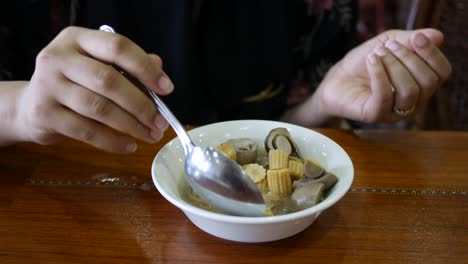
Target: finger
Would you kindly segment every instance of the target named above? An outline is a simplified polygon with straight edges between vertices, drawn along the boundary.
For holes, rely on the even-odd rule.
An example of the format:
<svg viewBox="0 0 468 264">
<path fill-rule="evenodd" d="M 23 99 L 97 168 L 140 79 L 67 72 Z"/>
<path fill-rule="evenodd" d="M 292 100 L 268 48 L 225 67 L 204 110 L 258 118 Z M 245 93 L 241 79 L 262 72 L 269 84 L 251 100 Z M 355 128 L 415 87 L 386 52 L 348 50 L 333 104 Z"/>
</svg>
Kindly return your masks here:
<svg viewBox="0 0 468 264">
<path fill-rule="evenodd" d="M 156 64 L 157 65 L 162 69 L 163 67 L 163 62 L 160 56 L 159 56 L 155 54 L 150 54 L 148 55 Z"/>
<path fill-rule="evenodd" d="M 94 30 L 83 30 L 75 36 L 77 43 L 82 50 L 93 57 L 108 63 L 116 65 L 132 76 L 136 78 L 145 86 L 160 94 L 164 95 L 170 93 L 174 87 L 170 79 L 156 63 L 137 45 L 127 38 L 119 34 Z"/>
<path fill-rule="evenodd" d="M 84 142 L 93 146 L 110 152 L 119 153 L 128 153 L 136 151 L 137 147 L 136 143 L 129 137 L 124 135 L 120 135 L 108 127 L 93 120 L 89 119 L 77 114 L 66 108 L 63 108 L 55 114 L 53 121 L 56 132 L 71 138 Z"/>
<path fill-rule="evenodd" d="M 431 28 L 425 28 L 423 29 L 419 29 L 415 31 L 421 33 L 430 39 L 432 43 L 438 47 L 442 45 L 444 41 L 444 36 L 442 32 L 438 30 Z"/>
<path fill-rule="evenodd" d="M 153 102 L 141 91 L 113 67 L 88 57 L 76 53 L 65 58 L 61 67 L 62 71 L 66 78 L 72 82 L 89 89 L 113 101 L 124 110 L 132 115 L 142 123 L 148 127 L 154 129 L 158 128 L 157 118 L 158 114 Z"/>
<path fill-rule="evenodd" d="M 394 40 L 390 40 L 385 43 L 385 45 L 398 59 L 406 68 L 410 73 L 421 89 L 420 93 L 421 91 L 419 103 L 423 103 L 434 93 L 440 81 L 438 75 L 415 53 L 411 50 L 402 45 L 398 42 Z"/>
<path fill-rule="evenodd" d="M 114 129 L 140 139 L 149 143 L 154 143 L 160 140 L 162 135 L 162 131 L 156 131 L 154 132 L 136 119 L 127 112 L 123 110 L 110 100 L 83 87 L 73 83 L 67 82 L 67 93 L 62 93 L 57 95 L 58 102 L 70 109 L 86 117 L 97 121 Z"/>
<path fill-rule="evenodd" d="M 402 63 L 382 45 L 373 51 L 381 58 L 384 65 L 390 81 L 392 85 L 395 90 L 394 95 L 394 107 L 403 110 L 413 109 L 417 105 L 419 97 L 420 89 L 418 85 L 404 65 L 400 64 Z"/>
<path fill-rule="evenodd" d="M 380 58 L 376 54 L 372 53 L 368 55 L 367 65 L 367 69 L 369 74 L 371 90 L 371 95 L 366 103 L 367 114 L 365 115 L 366 119 L 363 121 L 370 122 L 374 122 L 381 121 L 392 122 L 394 117 L 392 114 L 393 100 L 393 93 L 391 88 L 392 86 L 390 81 L 385 70 L 385 68 Z"/>
<path fill-rule="evenodd" d="M 419 29 L 414 31 L 402 30 L 390 30 L 385 32 L 381 34 L 377 37 L 378 41 L 382 44 L 391 39 L 395 40 L 409 48 L 413 49 L 413 45 L 411 43 L 411 36 L 417 33 L 420 33 L 429 38 L 436 46 L 441 46 L 444 41 L 444 35 L 438 30 L 430 28 L 425 28 L 423 29 Z"/>
<path fill-rule="evenodd" d="M 451 74 L 452 68 L 448 60 L 440 50 L 423 34 L 419 32 L 413 35 L 411 40 L 414 48 L 417 54 L 430 66 L 433 71 L 437 73 L 438 77 L 443 81 L 447 80 Z"/>
</svg>

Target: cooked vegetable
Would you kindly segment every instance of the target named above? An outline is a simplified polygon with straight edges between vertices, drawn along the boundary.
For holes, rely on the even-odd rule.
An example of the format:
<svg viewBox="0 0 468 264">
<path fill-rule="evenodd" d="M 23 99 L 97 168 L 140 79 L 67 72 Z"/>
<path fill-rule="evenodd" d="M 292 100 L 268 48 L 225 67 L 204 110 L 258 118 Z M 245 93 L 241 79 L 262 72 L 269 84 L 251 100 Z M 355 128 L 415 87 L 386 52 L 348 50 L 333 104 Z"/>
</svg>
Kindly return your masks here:
<svg viewBox="0 0 468 264">
<path fill-rule="evenodd" d="M 247 164 L 243 166 L 244 171 L 245 171 L 250 178 L 251 178 L 254 183 L 258 183 L 264 180 L 266 176 L 266 171 L 261 165 L 254 163 L 250 164 Z"/>
<path fill-rule="evenodd" d="M 304 175 L 311 178 L 316 178 L 320 177 L 323 173 L 324 172 L 323 168 L 320 167 L 310 161 L 306 161 L 304 165 Z"/>
<path fill-rule="evenodd" d="M 270 150 L 268 154 L 269 154 L 269 169 L 277 169 L 288 168 L 288 157 L 287 153 L 281 150 Z"/>
<path fill-rule="evenodd" d="M 324 195 L 325 185 L 322 183 L 312 182 L 308 182 L 295 189 L 295 190 L 291 197 L 292 200 L 295 201 L 297 208 L 301 210 L 311 207 L 315 205 L 321 201 Z"/>
<path fill-rule="evenodd" d="M 304 164 L 301 162 L 303 161 L 297 160 L 289 159 L 289 165 L 288 165 L 291 177 L 294 180 L 300 179 L 304 174 Z"/>
<path fill-rule="evenodd" d="M 298 147 L 292 138 L 289 132 L 286 128 L 279 127 L 271 130 L 265 139 L 265 147 L 267 151 L 274 149 L 280 149 L 286 152 L 288 155 L 301 158 L 300 152 Z"/>
<path fill-rule="evenodd" d="M 221 144 L 216 148 L 216 149 L 220 152 L 224 154 L 231 159 L 236 161 L 237 156 L 236 153 L 235 149 L 229 144 L 225 143 Z"/>
<path fill-rule="evenodd" d="M 323 183 L 325 186 L 325 190 L 327 190 L 334 186 L 338 181 L 338 177 L 332 173 L 330 172 L 325 172 L 327 173 L 323 176 L 317 179 L 315 182 L 319 183 Z"/>
<path fill-rule="evenodd" d="M 262 166 L 266 169 L 270 168 L 269 167 L 269 159 L 268 154 L 264 154 L 266 153 L 262 154 L 259 154 L 257 157 L 257 163 Z"/>
<path fill-rule="evenodd" d="M 231 139 L 226 142 L 228 144 L 232 146 L 236 152 L 236 161 L 241 165 L 252 163 L 256 162 L 258 150 L 258 146 L 256 142 L 250 139 L 245 138 L 241 138 L 239 139 Z"/>
<path fill-rule="evenodd" d="M 289 169 L 285 168 L 284 169 L 280 169 L 270 170 L 267 171 L 267 179 L 269 190 L 274 193 L 280 195 L 285 195 L 289 194 L 292 190 L 292 183 L 291 178 L 289 173 Z"/>
<path fill-rule="evenodd" d="M 339 180 L 337 176 L 330 172 L 326 172 L 322 177 L 316 179 L 309 177 L 303 177 L 293 183 L 293 188 L 296 189 L 300 188 L 303 185 L 311 182 L 324 184 L 325 188 L 325 190 L 327 190 L 334 186 L 338 180 Z"/>
</svg>

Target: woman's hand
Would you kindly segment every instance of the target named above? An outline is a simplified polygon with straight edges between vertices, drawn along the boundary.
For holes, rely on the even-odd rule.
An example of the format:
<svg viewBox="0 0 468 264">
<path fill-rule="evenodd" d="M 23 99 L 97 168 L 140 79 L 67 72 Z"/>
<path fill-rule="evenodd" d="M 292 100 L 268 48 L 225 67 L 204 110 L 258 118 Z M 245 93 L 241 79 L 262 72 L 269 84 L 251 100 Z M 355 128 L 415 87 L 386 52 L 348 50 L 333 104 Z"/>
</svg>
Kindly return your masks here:
<svg viewBox="0 0 468 264">
<path fill-rule="evenodd" d="M 158 112 L 150 99 L 111 65 L 116 66 L 135 78 L 145 86 L 164 96 L 173 90 L 173 84 L 163 71 L 161 59 L 155 55 L 149 55 L 129 39 L 117 34 L 75 27 L 69 27 L 62 31 L 37 57 L 35 70 L 30 82 L 23 88 L 18 98 L 17 113 L 19 136 L 23 141 L 31 141 L 43 144 L 51 144 L 64 136 L 76 139 L 111 152 L 124 153 L 136 151 L 137 146 L 132 137 L 151 143 L 159 141 L 168 126 L 167 122 Z"/>
<path fill-rule="evenodd" d="M 394 30 L 385 32 L 355 48 L 331 69 L 315 93 L 308 101 L 293 112 L 295 116 L 293 121 L 307 125 L 317 125 L 317 120 L 321 122 L 333 116 L 371 123 L 383 122 L 388 123 L 399 121 L 423 109 L 432 95 L 438 90 L 451 74 L 451 66 L 447 59 L 438 47 L 443 43 L 443 35 L 438 31 L 431 29 L 424 29 L 415 31 Z M 309 114 L 312 109 L 320 118 L 311 119 Z"/>
</svg>

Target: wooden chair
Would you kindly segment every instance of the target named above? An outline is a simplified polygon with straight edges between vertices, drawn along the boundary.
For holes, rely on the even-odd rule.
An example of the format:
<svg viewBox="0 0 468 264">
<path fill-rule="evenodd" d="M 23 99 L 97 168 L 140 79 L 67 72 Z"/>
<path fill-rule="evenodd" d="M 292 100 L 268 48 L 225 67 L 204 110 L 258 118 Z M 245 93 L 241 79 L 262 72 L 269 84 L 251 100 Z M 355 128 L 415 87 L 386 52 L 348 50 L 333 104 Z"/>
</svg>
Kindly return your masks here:
<svg viewBox="0 0 468 264">
<path fill-rule="evenodd" d="M 442 49 L 447 56 L 453 67 L 453 72 L 451 77 L 442 89 L 433 97 L 424 114 L 416 118 L 417 122 L 416 126 L 423 129 L 452 130 L 468 130 L 468 72 L 467 68 L 468 60 L 468 0 L 413 0 L 408 20 L 407 29 L 415 29 L 425 27 L 433 27 L 442 31 L 445 36 L 445 42 Z"/>
</svg>

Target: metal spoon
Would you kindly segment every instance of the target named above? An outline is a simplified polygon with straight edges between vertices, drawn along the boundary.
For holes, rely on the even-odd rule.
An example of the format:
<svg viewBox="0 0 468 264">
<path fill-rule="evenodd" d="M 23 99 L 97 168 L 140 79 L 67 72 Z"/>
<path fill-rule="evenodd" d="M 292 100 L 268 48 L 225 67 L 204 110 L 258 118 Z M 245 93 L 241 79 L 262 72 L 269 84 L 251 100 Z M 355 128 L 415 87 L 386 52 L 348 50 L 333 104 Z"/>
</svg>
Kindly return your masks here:
<svg viewBox="0 0 468 264">
<path fill-rule="evenodd" d="M 185 175 L 194 192 L 215 208 L 228 214 L 243 216 L 264 216 L 266 207 L 263 197 L 255 184 L 243 170 L 239 164 L 217 151 L 212 147 L 201 147 L 195 145 L 181 124 L 160 98 L 150 89 L 145 88 L 138 83 L 139 88 L 144 92 L 150 95 L 154 102 L 159 112 L 163 115 L 179 137 L 185 152 Z M 103 25 L 100 30 L 114 33 L 115 32 L 111 26 Z"/>
</svg>

